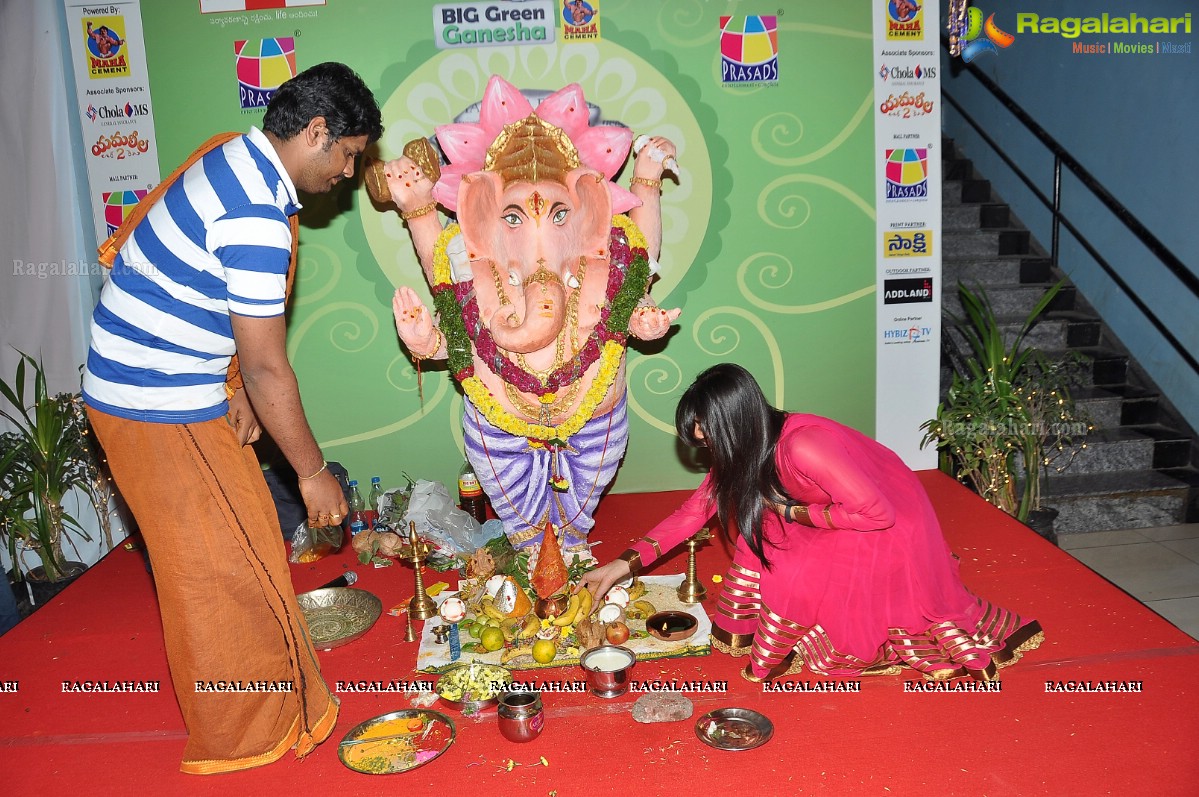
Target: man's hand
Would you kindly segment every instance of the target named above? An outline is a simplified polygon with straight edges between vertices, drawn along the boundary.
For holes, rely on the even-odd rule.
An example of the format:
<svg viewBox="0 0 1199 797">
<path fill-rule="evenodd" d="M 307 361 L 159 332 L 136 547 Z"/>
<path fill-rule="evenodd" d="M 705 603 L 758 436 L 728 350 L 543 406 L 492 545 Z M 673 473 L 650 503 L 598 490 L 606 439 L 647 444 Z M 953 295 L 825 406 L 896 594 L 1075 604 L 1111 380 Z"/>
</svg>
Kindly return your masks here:
<svg viewBox="0 0 1199 797">
<path fill-rule="evenodd" d="M 261 426 L 244 389 L 239 388 L 229 400 L 229 409 L 226 419 L 236 432 L 240 446 L 244 446 L 255 442 L 261 437 Z"/>
<path fill-rule="evenodd" d="M 311 528 L 339 525 L 347 516 L 348 509 L 340 483 L 326 468 L 313 478 L 299 480 L 299 489 L 308 513 L 307 525 Z"/>
<path fill-rule="evenodd" d="M 621 559 L 617 559 L 605 565 L 583 574 L 575 591 L 584 587 L 588 588 L 597 602 L 601 601 L 613 585 L 629 577 L 631 570 L 628 563 Z"/>
</svg>

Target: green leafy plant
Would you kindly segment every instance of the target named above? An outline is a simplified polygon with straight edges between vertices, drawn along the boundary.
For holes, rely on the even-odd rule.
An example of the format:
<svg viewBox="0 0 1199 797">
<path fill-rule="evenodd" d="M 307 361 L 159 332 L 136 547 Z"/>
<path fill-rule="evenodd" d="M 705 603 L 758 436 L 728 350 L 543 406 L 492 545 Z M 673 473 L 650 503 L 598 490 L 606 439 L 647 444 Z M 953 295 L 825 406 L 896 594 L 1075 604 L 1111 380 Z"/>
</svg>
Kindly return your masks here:
<svg viewBox="0 0 1199 797">
<path fill-rule="evenodd" d="M 22 353 L 12 384 L 0 378 L 0 393 L 14 410 L 0 410 L 0 414 L 16 427 L 15 432 L 5 433 L 0 451 L 0 507 L 3 511 L 1 532 L 14 564 L 18 561 L 18 545 L 39 555 L 47 581 L 59 580 L 65 563 L 63 545 L 73 533 L 86 540 L 92 539 L 82 525 L 64 509 L 63 500 L 73 490 L 81 491 L 98 515 L 111 547 L 108 506 L 109 492 L 93 452 L 88 424 L 80 393 L 49 395 L 43 364 Z M 32 372 L 32 393 L 27 398 L 27 375 Z"/>
<path fill-rule="evenodd" d="M 1081 448 L 1085 448 L 1085 434 L 1091 429 L 1071 395 L 1071 387 L 1078 383 L 1082 360 L 1075 355 L 1055 362 L 1042 351 L 1027 344 L 1027 335 L 1063 287 L 1059 283 L 1048 289 L 1025 317 L 1015 335 L 1009 339 L 988 297 L 980 287 L 975 292 L 960 284 L 959 293 L 965 316 L 953 320 L 971 350 L 962 367 L 955 372 L 944 402 L 939 405 L 936 417 L 924 423 L 922 446 L 935 443 L 940 453 L 941 468 L 969 485 L 985 499 L 1025 523 L 1031 511 L 1042 508 L 1043 481 L 1049 470 L 1064 471 Z"/>
</svg>

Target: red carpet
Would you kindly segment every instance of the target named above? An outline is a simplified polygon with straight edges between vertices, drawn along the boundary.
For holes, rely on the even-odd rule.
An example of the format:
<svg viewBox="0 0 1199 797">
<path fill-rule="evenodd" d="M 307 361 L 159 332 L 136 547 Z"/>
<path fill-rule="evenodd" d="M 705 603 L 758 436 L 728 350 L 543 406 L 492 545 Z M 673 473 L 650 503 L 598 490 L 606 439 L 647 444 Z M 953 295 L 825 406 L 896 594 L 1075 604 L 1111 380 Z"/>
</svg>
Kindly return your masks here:
<svg viewBox="0 0 1199 797">
<path fill-rule="evenodd" d="M 244 773 L 196 778 L 177 772 L 185 734 L 170 685 L 152 584 L 139 555 L 117 549 L 45 608 L 0 639 L 0 681 L 18 683 L 18 691 L 0 693 L 0 781 L 4 793 L 129 794 L 144 790 L 157 794 L 373 795 L 392 790 L 417 794 L 481 793 L 546 795 L 665 794 L 711 791 L 759 796 L 783 794 L 1186 795 L 1199 793 L 1199 691 L 1195 677 L 1199 644 L 1080 564 L 937 472 L 922 473 L 969 588 L 997 603 L 1042 622 L 1048 641 L 1003 674 L 1001 693 L 904 693 L 902 676 L 864 679 L 860 693 L 765 694 L 738 674 L 745 661 L 720 655 L 639 664 L 638 679 L 727 680 L 728 694 L 691 694 L 697 714 L 726 705 L 760 710 L 776 724 L 773 740 L 754 751 L 721 753 L 696 739 L 693 721 L 641 726 L 627 714 L 636 695 L 605 701 L 586 695 L 546 694 L 546 730 L 534 743 L 514 744 L 499 736 L 493 711 L 477 720 L 456 716 L 457 741 L 441 758 L 411 773 L 369 777 L 345 770 L 336 758 L 336 740 L 362 719 L 409 706 L 402 695 L 342 694 L 342 715 L 333 738 L 302 763 L 289 759 Z M 384 615 L 364 638 L 320 656 L 328 681 L 413 679 L 416 643 L 403 643 L 403 620 Z M 673 509 L 684 493 L 608 496 L 600 506 L 597 556 L 606 561 Z M 362 569 L 346 554 L 292 570 L 298 591 L 312 589 L 352 565 L 362 576 L 359 586 L 378 594 L 387 608 L 411 596 L 411 568 Z M 159 694 L 63 694 L 62 681 L 161 680 Z M 1046 693 L 1046 681 L 1143 681 L 1143 693 Z M 711 574 L 724 572 L 729 557 L 719 542 L 701 549 L 698 567 L 714 601 Z M 683 572 L 685 551 L 664 560 L 652 573 Z M 577 680 L 577 670 L 538 670 L 537 679 Z"/>
</svg>

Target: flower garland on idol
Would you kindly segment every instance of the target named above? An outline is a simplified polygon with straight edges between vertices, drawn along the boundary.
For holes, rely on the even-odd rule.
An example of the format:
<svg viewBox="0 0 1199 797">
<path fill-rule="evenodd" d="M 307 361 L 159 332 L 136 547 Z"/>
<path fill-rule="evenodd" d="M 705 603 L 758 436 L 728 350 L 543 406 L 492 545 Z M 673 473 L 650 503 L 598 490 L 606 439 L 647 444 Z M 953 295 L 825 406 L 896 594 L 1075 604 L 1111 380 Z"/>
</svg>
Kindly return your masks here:
<svg viewBox="0 0 1199 797">
<path fill-rule="evenodd" d="M 605 304 L 600 313 L 600 320 L 578 352 L 543 380 L 516 364 L 498 347 L 480 316 L 473 281 L 453 283 L 447 248 L 449 241 L 461 232 L 457 224 L 449 224 L 440 235 L 434 250 L 434 303 L 440 317 L 440 327 L 447 340 L 448 367 L 472 403 L 479 409 L 491 424 L 512 435 L 528 438 L 531 443 L 556 448 L 565 446 L 567 440 L 589 422 L 616 378 L 627 341 L 629 319 L 648 287 L 650 274 L 645 237 L 633 222 L 619 214 L 612 219 L 609 250 L 609 270 Z M 505 381 L 524 393 L 538 396 L 542 404 L 553 403 L 558 390 L 579 380 L 598 359 L 599 371 L 576 411 L 561 424 L 550 426 L 523 421 L 504 409 L 475 373 L 471 342 L 481 361 Z"/>
</svg>

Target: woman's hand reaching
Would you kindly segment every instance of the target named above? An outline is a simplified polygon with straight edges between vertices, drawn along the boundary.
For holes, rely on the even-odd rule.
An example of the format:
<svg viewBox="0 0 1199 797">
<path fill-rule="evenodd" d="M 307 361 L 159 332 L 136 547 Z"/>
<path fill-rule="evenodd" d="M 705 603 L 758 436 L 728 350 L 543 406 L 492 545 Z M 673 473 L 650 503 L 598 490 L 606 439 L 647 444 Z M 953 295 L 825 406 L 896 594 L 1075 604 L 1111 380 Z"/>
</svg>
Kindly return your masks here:
<svg viewBox="0 0 1199 797">
<path fill-rule="evenodd" d="M 621 559 L 616 559 L 601 567 L 592 570 L 583 575 L 575 591 L 585 587 L 590 591 L 597 602 L 601 601 L 611 587 L 617 583 L 629 577 L 632 573 L 628 563 Z"/>
</svg>

